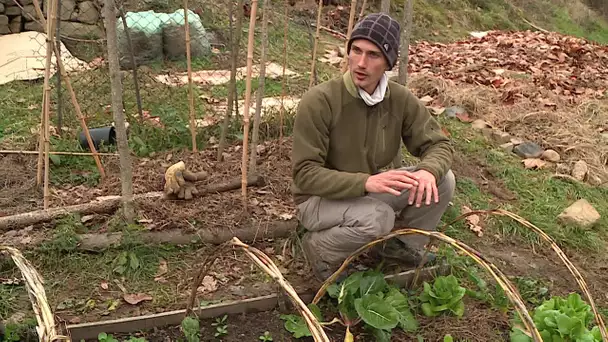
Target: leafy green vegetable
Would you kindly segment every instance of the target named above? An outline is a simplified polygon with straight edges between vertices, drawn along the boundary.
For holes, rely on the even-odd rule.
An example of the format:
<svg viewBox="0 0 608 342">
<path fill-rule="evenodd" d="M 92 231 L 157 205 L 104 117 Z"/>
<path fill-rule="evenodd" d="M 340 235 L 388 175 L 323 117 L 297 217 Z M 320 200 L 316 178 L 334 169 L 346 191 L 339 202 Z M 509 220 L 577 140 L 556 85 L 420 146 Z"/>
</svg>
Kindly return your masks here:
<svg viewBox="0 0 608 342">
<path fill-rule="evenodd" d="M 302 316 L 296 315 L 290 314 L 292 315 L 281 315 L 280 318 L 285 321 L 284 326 L 286 330 L 292 333 L 293 337 L 298 338 L 307 337 L 312 335 L 310 331 L 306 322 Z M 309 309 L 317 319 L 317 320 L 322 321 L 323 319 L 320 308 L 315 304 L 312 303 L 308 305 Z"/>
<path fill-rule="evenodd" d="M 464 287 L 460 286 L 457 278 L 452 275 L 447 276 L 440 276 L 435 279 L 432 286 L 427 282 L 423 283 L 424 288 L 423 292 L 419 297 L 422 303 L 421 308 L 423 313 L 427 316 L 432 317 L 437 316 L 446 311 L 448 311 L 459 317 L 462 317 L 464 313 L 464 304 L 463 300 L 466 290 Z"/>
<path fill-rule="evenodd" d="M 536 326 L 544 341 L 549 342 L 598 342 L 602 341 L 601 335 L 598 327 L 594 326 L 590 331 L 589 327 L 593 320 L 593 316 L 590 306 L 576 293 L 572 293 L 566 298 L 557 296 L 545 301 L 534 310 L 533 319 Z M 510 334 L 510 342 L 529 342 L 533 339 L 526 335 L 521 328 L 523 324 L 519 316 L 515 316 L 514 325 Z"/>
<path fill-rule="evenodd" d="M 382 298 L 377 294 L 367 294 L 360 298 L 355 299 L 355 307 L 357 312 L 364 322 L 377 329 L 390 330 L 396 327 L 399 322 L 399 312 Z"/>
</svg>

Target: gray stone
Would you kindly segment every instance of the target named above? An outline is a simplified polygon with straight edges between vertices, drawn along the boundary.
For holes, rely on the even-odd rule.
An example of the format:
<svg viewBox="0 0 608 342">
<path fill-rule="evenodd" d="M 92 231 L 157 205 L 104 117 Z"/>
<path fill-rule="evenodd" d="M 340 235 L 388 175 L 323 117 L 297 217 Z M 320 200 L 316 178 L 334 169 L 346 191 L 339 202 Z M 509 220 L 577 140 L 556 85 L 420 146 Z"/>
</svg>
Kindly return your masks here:
<svg viewBox="0 0 608 342">
<path fill-rule="evenodd" d="M 61 0 L 60 20 L 65 21 L 70 20 L 71 17 L 76 8 L 76 2 L 73 0 Z M 44 2 L 43 9 L 44 7 L 45 9 L 48 4 L 48 0 L 44 0 Z"/>
<path fill-rule="evenodd" d="M 578 160 L 574 165 L 572 171 L 572 176 L 576 179 L 580 181 L 584 181 L 588 173 L 588 166 L 586 162 L 582 160 Z"/>
<path fill-rule="evenodd" d="M 23 12 L 24 19 L 27 21 L 33 21 L 38 19 L 38 18 L 34 5 L 25 5 L 27 6 L 24 6 L 22 13 Z"/>
<path fill-rule="evenodd" d="M 514 147 L 513 152 L 522 158 L 526 159 L 529 158 L 539 158 L 543 154 L 544 150 L 537 144 L 533 142 L 525 142 Z"/>
<path fill-rule="evenodd" d="M 32 22 L 27 22 L 25 23 L 24 28 L 26 31 L 30 31 L 45 32 L 45 28 L 42 25 L 35 21 L 30 21 Z"/>
<path fill-rule="evenodd" d="M 135 28 L 130 28 L 130 36 L 133 49 L 135 62 L 137 66 L 145 65 L 155 60 L 162 59 L 163 47 L 162 30 L 149 35 L 145 32 Z M 128 41 L 121 21 L 119 25 L 117 22 L 117 32 L 119 56 L 119 61 L 121 69 L 131 69 L 130 51 Z"/>
<path fill-rule="evenodd" d="M 100 15 L 98 10 L 95 5 L 92 1 L 85 1 L 78 4 L 78 11 L 74 15 L 74 19 L 80 22 L 90 24 L 97 24 L 100 19 Z"/>
<path fill-rule="evenodd" d="M 83 39 L 98 39 L 102 38 L 103 33 L 100 27 L 96 25 L 91 25 L 82 23 L 66 21 L 61 21 L 60 26 L 60 31 L 63 36 L 67 36 L 72 38 Z"/>
<path fill-rule="evenodd" d="M 491 139 L 493 134 L 493 129 L 489 127 L 486 127 L 482 129 L 482 132 L 483 136 L 489 139 Z"/>
<path fill-rule="evenodd" d="M 0 34 L 8 34 L 10 33 L 9 24 L 9 20 L 8 16 L 2 15 L 0 15 Z"/>
<path fill-rule="evenodd" d="M 22 17 L 20 16 L 13 18 L 11 22 L 10 23 L 9 27 L 11 31 L 11 33 L 20 33 L 22 30 L 23 25 L 22 24 Z"/>
<path fill-rule="evenodd" d="M 5 8 L 5 5 L 1 3 L 0 4 L 0 13 L 4 12 Z"/>
<path fill-rule="evenodd" d="M 467 112 L 464 109 L 458 106 L 454 106 L 446 108 L 445 112 L 444 112 L 447 117 L 451 118 L 455 118 L 457 114 L 463 113 Z"/>
<path fill-rule="evenodd" d="M 597 211 L 588 201 L 584 199 L 580 199 L 564 210 L 558 217 L 559 221 L 564 224 L 573 224 L 578 226 L 582 228 L 588 228 L 592 226 L 600 220 L 601 216 Z"/>
<path fill-rule="evenodd" d="M 555 151 L 551 149 L 547 149 L 549 150 L 544 151 L 541 157 L 541 159 L 551 162 L 558 162 L 561 158 L 558 152 Z"/>
<path fill-rule="evenodd" d="M 21 8 L 17 6 L 7 6 L 5 10 L 5 15 L 10 16 L 17 16 L 21 15 Z"/>
</svg>

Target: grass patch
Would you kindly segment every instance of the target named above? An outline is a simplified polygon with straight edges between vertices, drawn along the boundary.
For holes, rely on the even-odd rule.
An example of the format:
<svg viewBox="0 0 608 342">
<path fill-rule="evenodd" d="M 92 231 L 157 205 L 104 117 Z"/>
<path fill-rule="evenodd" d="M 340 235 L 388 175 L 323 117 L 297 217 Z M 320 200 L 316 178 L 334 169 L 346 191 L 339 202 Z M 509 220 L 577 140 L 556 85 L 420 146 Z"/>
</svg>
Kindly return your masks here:
<svg viewBox="0 0 608 342">
<path fill-rule="evenodd" d="M 502 181 L 507 188 L 515 194 L 516 200 L 500 206 L 502 208 L 514 212 L 528 220 L 546 232 L 562 246 L 584 251 L 599 251 L 605 248 L 606 231 L 602 228 L 608 224 L 608 207 L 602 205 L 608 197 L 608 189 L 577 184 L 551 178 L 551 171 L 541 170 L 528 170 L 524 169 L 520 158 L 512 154 L 507 154 L 498 148 L 491 145 L 479 134 L 463 123 L 442 118 L 441 122 L 450 132 L 457 150 L 461 151 L 465 156 L 474 156 L 483 160 L 496 178 Z M 560 224 L 557 219 L 558 215 L 575 201 L 582 198 L 587 199 L 598 211 L 602 217 L 596 227 L 588 230 Z M 454 201 L 455 205 L 448 210 L 445 222 L 459 215 L 459 204 L 471 204 L 473 209 L 489 209 L 489 195 L 481 192 L 477 186 L 468 179 L 462 178 L 457 180 L 457 190 Z M 506 236 L 519 236 L 533 243 L 539 242 L 538 236 L 518 223 L 506 218 L 493 218 L 488 220 L 488 227 Z M 466 230 L 463 226 L 455 225 L 451 232 Z"/>
</svg>

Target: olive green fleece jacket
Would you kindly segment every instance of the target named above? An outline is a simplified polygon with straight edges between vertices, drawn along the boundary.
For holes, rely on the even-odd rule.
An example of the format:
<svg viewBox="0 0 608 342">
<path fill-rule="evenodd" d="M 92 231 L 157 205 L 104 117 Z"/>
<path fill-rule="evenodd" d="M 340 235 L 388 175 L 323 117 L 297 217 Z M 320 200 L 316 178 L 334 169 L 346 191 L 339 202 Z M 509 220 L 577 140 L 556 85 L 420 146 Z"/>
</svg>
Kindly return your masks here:
<svg viewBox="0 0 608 342">
<path fill-rule="evenodd" d="M 417 168 L 429 171 L 438 180 L 442 178 L 451 166 L 454 151 L 451 141 L 443 134 L 439 125 L 422 103 L 405 87 L 393 81 L 389 81 L 384 100 L 373 106 L 368 106 L 359 95 L 348 70 L 344 75 L 313 87 L 304 94 L 298 106 L 293 132 L 292 169 L 293 182 L 292 190 L 296 204 L 302 203 L 312 195 L 333 199 L 344 199 L 366 195 L 365 185 L 367 178 L 389 165 L 397 154 L 402 140 L 412 156 L 421 158 Z"/>
</svg>

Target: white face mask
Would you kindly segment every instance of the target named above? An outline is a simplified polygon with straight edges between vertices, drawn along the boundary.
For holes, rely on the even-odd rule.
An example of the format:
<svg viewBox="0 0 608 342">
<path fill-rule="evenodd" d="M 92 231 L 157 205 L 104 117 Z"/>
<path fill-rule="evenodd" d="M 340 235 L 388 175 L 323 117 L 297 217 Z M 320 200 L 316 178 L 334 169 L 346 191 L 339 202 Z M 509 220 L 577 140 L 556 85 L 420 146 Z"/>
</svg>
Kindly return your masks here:
<svg viewBox="0 0 608 342">
<path fill-rule="evenodd" d="M 375 90 L 371 95 L 361 88 L 358 87 L 358 92 L 361 97 L 368 106 L 372 106 L 380 102 L 384 99 L 388 85 L 388 77 L 385 72 L 380 80 L 378 85 Z"/>
</svg>

